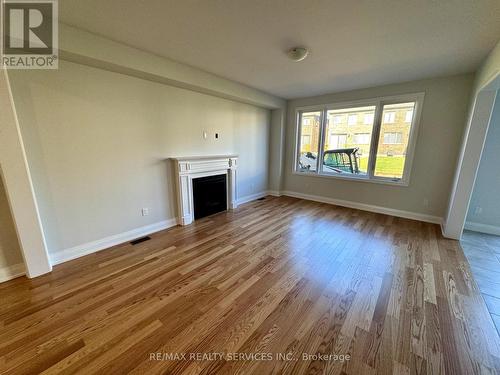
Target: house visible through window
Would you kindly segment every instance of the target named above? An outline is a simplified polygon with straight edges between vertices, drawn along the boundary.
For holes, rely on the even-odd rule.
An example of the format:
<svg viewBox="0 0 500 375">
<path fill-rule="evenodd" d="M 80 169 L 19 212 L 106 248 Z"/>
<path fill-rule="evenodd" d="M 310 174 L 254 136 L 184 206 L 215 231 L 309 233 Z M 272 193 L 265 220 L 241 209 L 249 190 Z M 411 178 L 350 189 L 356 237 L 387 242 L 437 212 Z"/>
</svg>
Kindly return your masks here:
<svg viewBox="0 0 500 375">
<path fill-rule="evenodd" d="M 387 112 L 385 113 L 384 114 L 384 122 L 387 123 L 394 123 L 395 121 L 395 112 Z"/>
<path fill-rule="evenodd" d="M 405 117 L 405 122 L 407 123 L 411 123 L 413 118 L 413 110 L 410 110 L 406 112 Z"/>
<path fill-rule="evenodd" d="M 345 147 L 347 139 L 347 134 L 332 134 L 334 133 L 330 134 L 329 143 L 328 141 L 329 147 L 327 148 L 334 149 L 341 149 Z"/>
<path fill-rule="evenodd" d="M 321 116 L 322 114 L 319 110 L 314 112 L 306 112 L 302 113 L 300 126 L 301 132 L 299 150 L 299 171 L 317 171 L 317 161 L 319 145 L 319 139 Z"/>
<path fill-rule="evenodd" d="M 374 117 L 374 113 L 369 113 L 364 115 L 364 124 L 367 125 L 371 125 L 373 123 Z"/>
<path fill-rule="evenodd" d="M 413 152 L 418 121 L 414 121 L 414 117 L 420 110 L 424 94 L 412 94 L 398 97 L 382 98 L 364 101 L 363 105 L 353 106 L 337 104 L 312 111 L 299 111 L 298 145 L 295 171 L 330 176 L 339 176 L 370 180 L 384 180 L 391 183 L 407 183 L 410 171 L 409 167 Z M 371 141 L 377 139 L 377 144 Z M 362 122 L 357 121 L 361 118 Z"/>
<path fill-rule="evenodd" d="M 410 143 L 411 127 L 406 121 L 406 113 L 414 111 L 416 102 L 404 102 L 406 103 L 388 104 L 383 106 L 383 121 L 381 125 L 380 131 L 382 135 L 379 139 L 379 144 L 376 153 L 376 158 L 374 172 L 375 177 L 395 179 L 403 179 L 405 173 L 410 173 L 405 169 L 407 158 L 407 150 Z M 387 119 L 391 120 L 390 116 L 386 116 L 388 113 L 393 113 L 395 121 L 384 121 Z M 394 116 L 397 112 L 398 116 Z"/>
<path fill-rule="evenodd" d="M 402 133 L 396 132 L 394 133 L 384 133 L 384 144 L 397 144 L 402 143 Z"/>
<path fill-rule="evenodd" d="M 302 135 L 302 145 L 305 147 L 310 147 L 311 140 L 311 136 L 309 135 Z"/>
<path fill-rule="evenodd" d="M 365 145 L 370 143 L 371 134 L 369 133 L 358 133 L 354 135 L 354 143 L 359 144 L 361 144 Z"/>
<path fill-rule="evenodd" d="M 358 124 L 358 116 L 372 115 L 372 119 L 375 112 L 375 106 L 368 106 L 364 107 L 357 107 L 327 110 L 327 119 L 339 117 L 347 118 L 347 125 L 345 121 L 338 123 L 327 121 L 325 132 L 331 135 L 325 141 L 323 151 L 323 163 L 322 168 L 324 173 L 363 174 L 367 174 L 367 155 L 369 154 L 372 130 L 373 126 L 373 121 L 369 124 Z M 362 133 L 358 131 L 362 129 Z"/>
</svg>

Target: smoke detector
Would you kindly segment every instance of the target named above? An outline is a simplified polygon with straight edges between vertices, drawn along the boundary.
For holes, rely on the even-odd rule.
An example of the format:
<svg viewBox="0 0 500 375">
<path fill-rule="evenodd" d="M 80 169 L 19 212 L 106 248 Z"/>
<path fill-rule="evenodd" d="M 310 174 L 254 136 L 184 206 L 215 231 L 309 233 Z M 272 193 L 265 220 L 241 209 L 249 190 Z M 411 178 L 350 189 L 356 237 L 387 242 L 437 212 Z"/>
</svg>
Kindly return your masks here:
<svg viewBox="0 0 500 375">
<path fill-rule="evenodd" d="M 308 56 L 309 52 L 307 48 L 303 47 L 295 47 L 290 49 L 287 53 L 288 57 L 292 60 L 298 62 L 303 60 Z"/>
</svg>

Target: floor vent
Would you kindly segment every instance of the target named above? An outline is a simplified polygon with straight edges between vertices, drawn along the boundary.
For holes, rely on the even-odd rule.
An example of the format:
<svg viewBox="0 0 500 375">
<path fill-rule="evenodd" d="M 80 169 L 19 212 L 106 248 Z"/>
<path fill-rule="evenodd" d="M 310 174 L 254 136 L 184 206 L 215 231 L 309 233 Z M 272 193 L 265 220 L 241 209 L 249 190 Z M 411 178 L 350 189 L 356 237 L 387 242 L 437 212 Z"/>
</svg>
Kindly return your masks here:
<svg viewBox="0 0 500 375">
<path fill-rule="evenodd" d="M 147 241 L 151 239 L 152 238 L 148 236 L 144 236 L 146 237 L 143 237 L 136 239 L 132 241 L 130 241 L 131 246 L 132 245 L 136 245 L 143 242 Z"/>
<path fill-rule="evenodd" d="M 259 198 L 256 200 L 261 201 L 265 200 L 265 197 L 263 197 Z"/>
</svg>

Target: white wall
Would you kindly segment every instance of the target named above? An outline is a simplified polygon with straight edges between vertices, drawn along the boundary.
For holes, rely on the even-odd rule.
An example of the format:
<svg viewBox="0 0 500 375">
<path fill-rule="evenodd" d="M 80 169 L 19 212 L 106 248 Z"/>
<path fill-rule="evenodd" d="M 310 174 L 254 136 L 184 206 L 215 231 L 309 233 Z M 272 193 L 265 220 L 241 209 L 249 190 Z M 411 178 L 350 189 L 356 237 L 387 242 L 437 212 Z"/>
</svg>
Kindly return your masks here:
<svg viewBox="0 0 500 375">
<path fill-rule="evenodd" d="M 49 251 L 53 253 L 137 228 L 174 218 L 176 214 L 173 177 L 166 158 L 173 156 L 236 153 L 240 155 L 237 186 L 239 198 L 267 190 L 270 122 L 270 111 L 257 107 L 69 62 L 60 61 L 59 71 L 14 71 L 10 74 L 13 93 Z M 140 213 L 142 207 L 150 207 L 150 216 L 143 217 Z M 210 133 L 208 141 L 201 138 L 204 129 Z M 217 142 L 212 136 L 216 131 L 221 134 Z"/>
<path fill-rule="evenodd" d="M 467 218 L 467 227 L 475 229 L 482 228 L 476 224 L 486 225 L 486 227 L 496 227 L 500 235 L 500 200 L 497 193 L 500 189 L 500 171 L 499 167 L 500 163 L 500 99 L 497 93 L 497 98 L 493 110 L 479 167 L 469 207 Z M 475 213 L 478 206 L 482 209 L 482 213 Z"/>
<path fill-rule="evenodd" d="M 332 199 L 351 201 L 358 203 L 431 216 L 435 218 L 442 218 L 445 212 L 464 126 L 464 121 L 466 114 L 473 81 L 473 74 L 455 76 L 417 81 L 293 100 L 288 103 L 286 138 L 285 190 Z M 296 124 L 295 113 L 297 107 L 411 93 L 425 92 L 425 97 L 409 186 L 392 186 L 367 182 L 303 176 L 292 174 L 294 157 Z M 425 199 L 429 202 L 427 206 L 423 203 Z"/>
</svg>

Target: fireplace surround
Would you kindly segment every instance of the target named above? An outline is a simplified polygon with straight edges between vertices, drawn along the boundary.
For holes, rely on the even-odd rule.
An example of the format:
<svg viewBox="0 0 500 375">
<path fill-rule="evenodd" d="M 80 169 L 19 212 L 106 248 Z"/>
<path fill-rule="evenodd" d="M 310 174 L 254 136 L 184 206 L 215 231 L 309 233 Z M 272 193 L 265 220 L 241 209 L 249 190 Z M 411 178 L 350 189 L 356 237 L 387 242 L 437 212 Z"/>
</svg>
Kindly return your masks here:
<svg viewBox="0 0 500 375">
<path fill-rule="evenodd" d="M 193 191 L 193 180 L 198 178 L 221 175 L 226 175 L 226 186 L 227 198 L 226 207 L 229 209 L 235 209 L 237 205 L 236 178 L 237 164 L 238 155 L 218 155 L 214 156 L 202 156 L 180 157 L 170 158 L 174 165 L 174 170 L 176 182 L 176 188 L 178 211 L 178 221 L 180 225 L 187 225 L 193 222 L 195 217 Z"/>
</svg>

